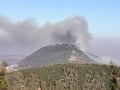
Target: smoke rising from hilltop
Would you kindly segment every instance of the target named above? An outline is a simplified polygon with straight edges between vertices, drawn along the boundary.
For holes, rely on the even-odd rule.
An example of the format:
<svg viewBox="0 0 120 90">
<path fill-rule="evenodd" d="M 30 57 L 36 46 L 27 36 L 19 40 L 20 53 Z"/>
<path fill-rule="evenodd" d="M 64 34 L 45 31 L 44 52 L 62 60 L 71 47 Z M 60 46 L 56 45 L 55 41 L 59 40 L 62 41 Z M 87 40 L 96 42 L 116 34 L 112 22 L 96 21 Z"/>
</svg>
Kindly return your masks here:
<svg viewBox="0 0 120 90">
<path fill-rule="evenodd" d="M 0 16 L 0 51 L 1 49 L 0 55 L 3 54 L 17 54 L 28 55 L 32 53 L 42 47 L 51 44 L 56 44 L 61 43 L 74 44 L 82 50 L 85 51 L 88 49 L 89 40 L 90 41 L 92 37 L 89 31 L 88 30 L 88 25 L 86 21 L 83 17 L 79 16 L 77 16 L 65 19 L 62 21 L 55 23 L 47 23 L 42 26 L 41 26 L 33 19 L 27 19 L 23 21 L 12 22 L 9 18 L 2 16 Z M 109 61 L 109 60 L 105 58 L 106 59 L 102 59 L 101 63 L 108 63 Z M 94 45 L 98 46 L 97 44 Z"/>
<path fill-rule="evenodd" d="M 0 44 L 8 44 L 10 48 L 11 46 L 25 48 L 31 49 L 31 47 L 34 48 L 38 49 L 43 46 L 51 44 L 62 43 L 67 43 L 74 44 L 83 50 L 86 50 L 90 39 L 91 39 L 91 35 L 88 30 L 88 26 L 86 21 L 83 17 L 79 16 L 69 18 L 64 20 L 60 22 L 54 23 L 46 23 L 45 25 L 41 26 L 40 26 L 32 19 L 27 19 L 23 21 L 19 21 L 15 23 L 10 20 L 9 18 L 0 16 L 0 32 L 4 32 L 4 33 L 0 35 Z"/>
</svg>

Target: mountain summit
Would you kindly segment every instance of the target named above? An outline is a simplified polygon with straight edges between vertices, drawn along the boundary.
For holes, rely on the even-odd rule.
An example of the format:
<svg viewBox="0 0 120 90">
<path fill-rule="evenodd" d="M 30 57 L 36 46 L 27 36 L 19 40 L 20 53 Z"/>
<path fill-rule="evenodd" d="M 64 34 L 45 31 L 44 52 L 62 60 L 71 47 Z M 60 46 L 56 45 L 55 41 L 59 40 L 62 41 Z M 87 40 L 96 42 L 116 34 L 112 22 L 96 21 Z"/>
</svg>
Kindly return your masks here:
<svg viewBox="0 0 120 90">
<path fill-rule="evenodd" d="M 50 64 L 66 63 L 72 62 L 85 63 L 91 63 L 95 61 L 91 59 L 90 60 L 89 56 L 87 56 L 84 52 L 79 49 L 74 45 L 70 44 L 56 44 L 54 45 L 49 45 L 42 48 L 35 52 L 31 55 L 27 57 L 17 64 L 19 66 L 23 68 L 28 68 L 42 66 Z"/>
</svg>

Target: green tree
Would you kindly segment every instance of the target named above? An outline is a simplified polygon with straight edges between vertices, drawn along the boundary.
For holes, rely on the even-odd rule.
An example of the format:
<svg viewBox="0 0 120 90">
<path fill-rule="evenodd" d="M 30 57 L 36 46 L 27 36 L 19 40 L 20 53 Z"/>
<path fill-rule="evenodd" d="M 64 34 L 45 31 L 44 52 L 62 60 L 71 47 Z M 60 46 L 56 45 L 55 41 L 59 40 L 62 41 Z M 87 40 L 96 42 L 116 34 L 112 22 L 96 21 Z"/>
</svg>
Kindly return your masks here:
<svg viewBox="0 0 120 90">
<path fill-rule="evenodd" d="M 112 75 L 111 82 L 111 84 L 110 82 L 112 90 L 120 90 L 120 67 L 114 64 L 112 64 L 108 67 L 110 67 L 111 77 Z"/>
<path fill-rule="evenodd" d="M 0 67 L 0 90 L 8 90 L 9 83 L 8 82 L 8 81 L 5 76 L 6 73 L 7 61 L 3 61 Z"/>
</svg>

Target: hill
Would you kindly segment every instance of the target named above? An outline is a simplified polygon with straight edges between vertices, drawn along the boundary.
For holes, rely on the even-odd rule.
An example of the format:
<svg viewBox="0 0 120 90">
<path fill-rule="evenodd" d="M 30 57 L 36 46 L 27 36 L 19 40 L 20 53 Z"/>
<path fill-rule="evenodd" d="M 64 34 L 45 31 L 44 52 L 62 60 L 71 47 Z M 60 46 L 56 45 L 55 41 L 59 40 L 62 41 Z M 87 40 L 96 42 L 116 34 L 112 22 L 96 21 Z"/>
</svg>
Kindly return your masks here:
<svg viewBox="0 0 120 90">
<path fill-rule="evenodd" d="M 67 64 L 59 64 L 51 65 L 40 67 L 28 69 L 23 70 L 19 71 L 13 72 L 7 75 L 7 77 L 10 83 L 10 87 L 9 90 L 40 90 L 40 88 L 43 90 L 120 90 L 120 67 L 118 67 L 113 65 L 107 66 L 109 65 L 87 64 L 69 63 Z"/>
<path fill-rule="evenodd" d="M 42 66 L 50 64 L 58 64 L 72 62 L 78 62 L 82 64 L 83 63 L 89 63 L 87 62 L 91 63 L 96 62 L 92 59 L 82 51 L 75 46 L 76 45 L 68 44 L 56 44 L 54 45 L 49 45 L 39 49 L 39 50 L 30 55 L 21 61 L 17 64 L 19 68 L 30 68 L 35 67 Z"/>
</svg>

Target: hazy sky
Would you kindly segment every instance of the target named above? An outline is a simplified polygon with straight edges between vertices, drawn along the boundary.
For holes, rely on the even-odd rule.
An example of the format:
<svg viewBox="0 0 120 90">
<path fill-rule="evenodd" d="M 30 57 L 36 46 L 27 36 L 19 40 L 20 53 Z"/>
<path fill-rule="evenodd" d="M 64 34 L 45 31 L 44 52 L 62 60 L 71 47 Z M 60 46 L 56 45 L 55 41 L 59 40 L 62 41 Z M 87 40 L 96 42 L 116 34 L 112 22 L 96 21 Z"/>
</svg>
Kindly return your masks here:
<svg viewBox="0 0 120 90">
<path fill-rule="evenodd" d="M 85 17 L 88 23 L 90 32 L 96 37 L 100 37 L 115 38 L 120 38 L 120 1 L 118 0 L 0 0 L 0 16 L 4 16 L 8 17 L 14 22 L 23 20 L 27 18 L 35 18 L 36 21 L 40 23 L 38 24 L 42 24 L 48 21 L 53 22 L 57 22 L 63 20 L 64 18 L 78 15 Z M 3 34 L 2 30 L 1 32 L 0 30 L 0 34 Z"/>
</svg>

